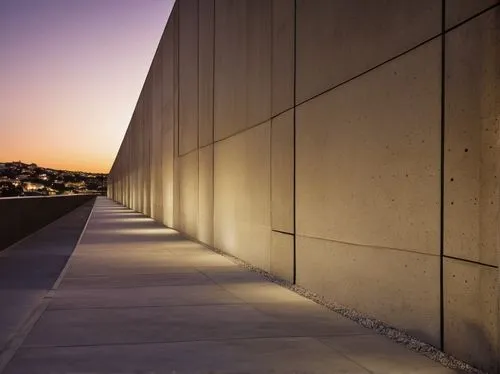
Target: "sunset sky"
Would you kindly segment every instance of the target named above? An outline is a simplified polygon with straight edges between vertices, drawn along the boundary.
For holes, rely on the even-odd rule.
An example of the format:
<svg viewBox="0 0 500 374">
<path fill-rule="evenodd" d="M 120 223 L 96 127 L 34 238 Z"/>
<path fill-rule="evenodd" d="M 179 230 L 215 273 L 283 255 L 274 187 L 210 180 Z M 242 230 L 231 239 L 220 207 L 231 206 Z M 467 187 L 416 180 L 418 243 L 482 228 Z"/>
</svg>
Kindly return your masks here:
<svg viewBox="0 0 500 374">
<path fill-rule="evenodd" d="M 16 161 L 33 162 L 45 167 L 94 172 L 108 172 L 120 145 L 172 6 L 174 0 L 0 0 L 0 162 Z"/>
</svg>

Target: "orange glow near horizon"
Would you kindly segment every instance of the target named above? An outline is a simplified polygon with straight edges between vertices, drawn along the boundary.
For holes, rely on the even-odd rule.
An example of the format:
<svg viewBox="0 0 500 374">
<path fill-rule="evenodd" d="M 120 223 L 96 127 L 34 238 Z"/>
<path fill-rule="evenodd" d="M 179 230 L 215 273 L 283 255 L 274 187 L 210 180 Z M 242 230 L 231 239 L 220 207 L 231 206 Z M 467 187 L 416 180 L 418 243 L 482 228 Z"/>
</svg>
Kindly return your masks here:
<svg viewBox="0 0 500 374">
<path fill-rule="evenodd" d="M 54 169 L 107 173 L 114 161 L 172 6 L 174 0 L 1 0 L 0 5 L 0 133 L 0 162 L 20 161 Z"/>
</svg>

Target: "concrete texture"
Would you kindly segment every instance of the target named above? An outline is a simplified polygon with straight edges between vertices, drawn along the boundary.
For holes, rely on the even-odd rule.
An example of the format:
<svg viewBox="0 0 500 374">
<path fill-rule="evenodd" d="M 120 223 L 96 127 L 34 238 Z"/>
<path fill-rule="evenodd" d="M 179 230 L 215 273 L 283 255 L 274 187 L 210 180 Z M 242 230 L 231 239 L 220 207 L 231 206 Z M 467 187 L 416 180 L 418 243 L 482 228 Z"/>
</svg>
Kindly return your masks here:
<svg viewBox="0 0 500 374">
<path fill-rule="evenodd" d="M 488 8 L 496 4 L 500 4 L 498 0 L 445 0 L 446 18 L 446 28 L 450 28 L 455 26 L 459 23 L 464 21 L 474 16 Z"/>
<path fill-rule="evenodd" d="M 268 0 L 238 1 L 223 0 L 215 2 L 215 79 L 214 83 L 215 95 L 214 99 L 215 131 L 215 140 L 223 139 L 244 129 L 266 121 L 270 118 L 271 108 L 271 4 Z"/>
<path fill-rule="evenodd" d="M 439 282 L 439 257 L 423 254 L 358 245 L 299 236 L 296 243 L 297 267 L 297 284 L 344 305 L 348 305 L 359 311 L 373 316 L 383 321 L 390 321 L 393 325 L 404 329 L 414 336 L 436 346 L 439 345 L 439 327 L 440 309 L 439 290 L 436 286 Z"/>
<path fill-rule="evenodd" d="M 8 348 L 17 331 L 21 329 L 25 321 L 53 286 L 75 247 L 90 214 L 94 200 L 88 201 L 44 227 L 25 239 L 14 244 L 0 253 L 0 300 L 2 300 L 0 311 L 0 365 L 2 356 Z M 53 206 L 57 212 L 58 207 L 56 202 Z"/>
<path fill-rule="evenodd" d="M 271 44 L 272 32 L 271 28 L 272 10 L 271 2 L 267 0 L 254 0 L 246 2 L 247 8 L 246 14 L 247 36 L 246 54 L 247 68 L 246 74 L 247 80 L 247 118 L 246 122 L 248 127 L 267 121 L 271 115 Z"/>
<path fill-rule="evenodd" d="M 271 239 L 270 271 L 273 275 L 293 283 L 294 275 L 294 235 L 280 232 L 273 231 Z"/>
<path fill-rule="evenodd" d="M 272 99 L 272 114 L 275 115 L 294 107 L 295 58 L 294 60 L 295 46 L 295 5 L 294 0 L 272 0 Z"/>
<path fill-rule="evenodd" d="M 199 116 L 198 120 L 199 132 L 199 147 L 213 143 L 213 126 L 214 115 L 213 111 L 214 105 L 214 45 L 214 24 L 215 0 L 206 0 L 204 1 L 199 1 L 199 13 L 203 15 L 199 19 L 199 56 L 198 65 L 199 69 L 198 76 L 198 106 Z"/>
<path fill-rule="evenodd" d="M 25 237 L 42 228 L 50 223 L 88 201 L 95 197 L 88 195 L 77 195 L 67 196 L 63 196 L 8 198 L 0 198 L 0 251 Z"/>
<path fill-rule="evenodd" d="M 214 196 L 213 183 L 214 179 L 214 170 L 213 166 L 214 162 L 214 148 L 212 144 L 199 150 L 199 174 L 198 203 L 198 232 L 196 237 L 202 242 L 211 246 L 213 246 L 213 238 Z"/>
<path fill-rule="evenodd" d="M 481 365 L 489 372 L 495 372 L 497 368 L 496 356 L 499 349 L 498 332 L 498 307 L 497 303 L 498 287 L 498 269 L 454 259 L 445 259 L 444 265 L 445 319 L 445 347 L 450 353 L 460 357 L 476 365 Z M 462 339 L 465 335 L 469 339 Z"/>
<path fill-rule="evenodd" d="M 186 0 L 179 3 L 179 110 L 179 154 L 183 155 L 197 148 L 198 143 L 198 64 L 193 64 L 192 61 L 198 61 L 198 0 Z"/>
<path fill-rule="evenodd" d="M 333 304 L 340 302 L 413 334 L 484 369 L 500 371 L 500 353 L 488 348 L 500 339 L 500 293 L 483 286 L 470 287 L 474 273 L 487 274 L 490 283 L 499 278 L 498 130 L 500 110 L 499 81 L 499 2 L 492 0 L 401 1 L 281 0 L 176 0 L 121 148 L 110 173 L 108 196 L 196 239 L 288 280 L 296 281 Z M 134 278 L 126 275 L 134 269 L 155 271 L 136 280 L 148 288 L 156 281 L 174 285 L 184 281 L 171 270 L 189 271 L 187 266 L 163 267 L 161 262 L 134 257 L 133 262 L 77 264 L 83 272 L 91 269 L 98 277 L 91 282 L 75 278 L 70 287 L 77 287 L 83 282 L 96 289 L 101 283 L 117 288 L 133 284 Z M 479 267 L 467 272 L 462 285 L 449 277 L 451 259 Z M 252 277 L 207 270 L 214 279 L 242 283 Z M 137 234 L 131 231 L 120 240 L 109 237 L 108 245 L 121 246 Z M 448 305 L 448 297 L 467 291 L 467 296 Z M 397 362 L 394 367 L 383 365 L 374 371 L 399 371 Z M 471 333 L 468 322 L 473 319 L 482 333 Z M 197 284 L 199 276 L 190 271 L 185 280 Z M 486 318 L 482 305 L 497 305 Z M 161 108 L 161 125 L 158 131 L 158 101 Z M 160 155 L 155 137 L 162 137 Z"/>
<path fill-rule="evenodd" d="M 89 372 L 111 373 L 122 372 L 225 372 L 280 373 L 299 372 L 318 373 L 360 373 L 387 372 L 387 368 L 400 373 L 454 373 L 417 353 L 409 352 L 313 302 L 265 280 L 255 273 L 248 273 L 222 256 L 184 238 L 176 232 L 130 210 L 104 199 L 98 199 L 94 212 L 81 241 L 71 258 L 69 267 L 59 289 L 55 291 L 49 305 L 2 374 Z M 172 268 L 170 274 L 177 274 L 179 282 L 175 285 L 152 281 L 146 287 L 142 282 L 143 276 L 156 274 L 156 267 L 130 268 L 120 275 L 126 275 L 131 282 L 120 288 L 110 288 L 106 280 L 96 288 L 102 279 L 96 276 L 91 267 L 82 265 L 106 264 L 110 268 L 121 268 L 124 263 L 135 263 L 138 259 Z M 92 280 L 68 287 L 74 279 Z M 199 275 L 198 282 L 192 283 L 191 274 Z M 117 275 L 112 271 L 109 276 Z"/>
<path fill-rule="evenodd" d="M 291 233 L 295 231 L 294 224 L 294 110 L 290 110 L 272 119 L 271 127 L 271 184 L 272 206 L 272 225 L 273 229 Z"/>
<path fill-rule="evenodd" d="M 247 109 L 246 74 L 246 42 L 247 38 L 246 27 L 246 1 L 219 0 L 215 2 L 215 37 L 214 48 L 215 54 L 214 77 L 214 140 L 219 140 L 227 137 L 247 127 L 246 114 Z"/>
<path fill-rule="evenodd" d="M 297 46 L 296 103 L 300 103 L 358 75 L 439 34 L 441 19 L 441 3 L 433 0 L 427 0 L 416 2 L 402 2 L 398 0 L 387 1 L 381 6 L 378 2 L 331 0 L 297 0 Z"/>
<path fill-rule="evenodd" d="M 270 142 L 271 124 L 267 124 L 253 128 L 228 139 L 215 144 L 214 167 L 214 242 L 216 247 L 243 259 L 264 269 L 269 270 L 270 262 L 271 217 L 269 213 L 271 204 L 270 189 Z"/>
<path fill-rule="evenodd" d="M 445 88 L 446 92 L 445 123 L 445 229 L 444 234 L 446 255 L 452 256 L 497 266 L 498 230 L 499 191 L 497 179 L 499 168 L 499 154 L 498 133 L 500 129 L 499 113 L 500 103 L 500 67 L 497 56 L 500 45 L 500 12 L 498 7 L 474 19 L 462 26 L 449 32 L 446 39 L 447 71 Z M 485 56 L 480 63 L 467 59 L 468 55 Z"/>
<path fill-rule="evenodd" d="M 162 96 L 161 89 L 163 71 L 161 68 L 162 62 L 162 52 L 160 47 L 156 52 L 154 69 L 152 71 L 152 120 L 151 161 L 151 201 L 152 217 L 159 222 L 163 222 L 163 193 L 162 160 L 163 156 L 162 149 Z"/>
<path fill-rule="evenodd" d="M 439 254 L 439 215 L 440 95 L 439 79 L 440 73 L 440 46 L 438 41 L 433 41 L 338 88 L 300 106 L 296 110 L 297 131 L 296 158 L 297 234 L 361 245 L 395 248 L 435 254 Z"/>
<path fill-rule="evenodd" d="M 328 346 L 337 350 L 352 360 L 357 362 L 376 373 L 398 374 L 401 373 L 416 373 L 427 374 L 440 373 L 442 369 L 436 367 L 423 357 L 411 354 L 403 348 L 397 345 L 392 344 L 384 338 L 376 335 L 368 335 L 366 336 L 347 336 L 334 339 L 328 338 L 321 338 L 320 341 Z"/>
<path fill-rule="evenodd" d="M 179 172 L 180 194 L 180 221 L 179 228 L 193 238 L 197 236 L 198 220 L 198 190 L 199 186 L 198 161 L 198 151 L 195 151 L 183 156 L 179 158 Z"/>
</svg>

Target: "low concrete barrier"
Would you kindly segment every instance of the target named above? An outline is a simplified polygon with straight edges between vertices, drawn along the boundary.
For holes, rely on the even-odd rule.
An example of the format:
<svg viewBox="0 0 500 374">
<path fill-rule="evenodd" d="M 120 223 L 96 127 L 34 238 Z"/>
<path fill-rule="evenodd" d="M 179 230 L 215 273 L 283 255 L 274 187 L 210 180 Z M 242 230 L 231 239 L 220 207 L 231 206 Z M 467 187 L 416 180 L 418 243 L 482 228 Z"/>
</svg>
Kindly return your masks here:
<svg viewBox="0 0 500 374">
<path fill-rule="evenodd" d="M 0 198 L 0 251 L 21 239 L 43 227 L 76 208 L 91 199 L 96 197 L 92 195 L 62 195 L 58 196 L 24 197 Z"/>
</svg>

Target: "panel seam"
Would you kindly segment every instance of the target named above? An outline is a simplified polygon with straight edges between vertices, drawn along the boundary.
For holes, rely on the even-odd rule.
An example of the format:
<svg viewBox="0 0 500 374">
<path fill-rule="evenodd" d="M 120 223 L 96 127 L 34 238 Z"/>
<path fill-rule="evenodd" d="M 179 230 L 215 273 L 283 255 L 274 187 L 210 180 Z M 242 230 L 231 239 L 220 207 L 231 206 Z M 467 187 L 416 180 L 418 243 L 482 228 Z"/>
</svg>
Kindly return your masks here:
<svg viewBox="0 0 500 374">
<path fill-rule="evenodd" d="M 482 266 L 494 269 L 498 269 L 500 267 L 499 266 L 486 263 L 478 261 L 462 258 L 454 256 L 444 255 L 443 256 L 444 258 L 449 259 L 455 260 L 468 263 L 471 264 Z"/>
<path fill-rule="evenodd" d="M 297 277 L 297 230 L 296 209 L 297 191 L 296 187 L 297 179 L 296 155 L 297 151 L 296 120 L 296 107 L 297 79 L 297 0 L 294 0 L 294 13 L 293 26 L 294 30 L 293 37 L 294 38 L 293 45 L 293 62 L 294 66 L 293 81 L 293 230 L 294 234 L 293 247 L 293 272 L 292 283 L 296 285 Z"/>
<path fill-rule="evenodd" d="M 440 287 L 440 347 L 444 351 L 444 209 L 445 197 L 444 193 L 445 163 L 444 159 L 445 155 L 445 34 L 446 8 L 445 6 L 446 0 L 442 0 L 441 11 L 441 93 L 440 104 L 441 108 L 440 128 L 441 126 L 440 153 L 440 275 L 439 279 Z"/>
</svg>

